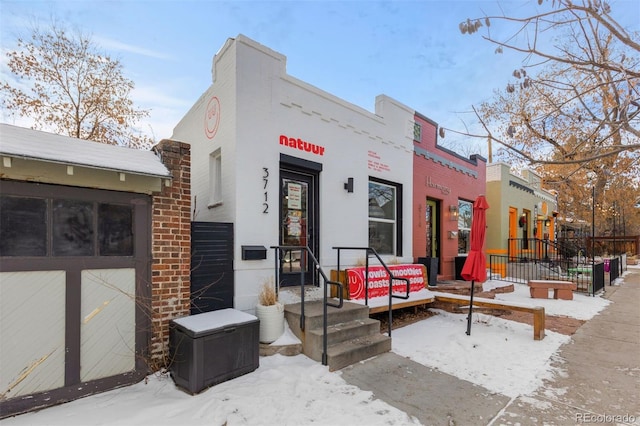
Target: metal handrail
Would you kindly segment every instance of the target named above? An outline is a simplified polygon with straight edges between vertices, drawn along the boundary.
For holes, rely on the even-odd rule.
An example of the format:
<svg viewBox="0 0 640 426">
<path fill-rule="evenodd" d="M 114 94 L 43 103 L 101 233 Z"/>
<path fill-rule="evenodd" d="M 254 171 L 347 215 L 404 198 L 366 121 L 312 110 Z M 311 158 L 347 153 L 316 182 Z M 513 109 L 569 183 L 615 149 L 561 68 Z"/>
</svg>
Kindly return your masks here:
<svg viewBox="0 0 640 426">
<path fill-rule="evenodd" d="M 397 298 L 407 300 L 410 296 L 410 283 L 409 279 L 400 277 L 395 277 L 391 271 L 379 255 L 376 250 L 370 247 L 331 247 L 337 251 L 337 275 L 340 280 L 340 250 L 365 250 L 367 254 L 365 262 L 365 305 L 368 306 L 368 293 L 369 287 L 368 283 L 369 275 L 369 254 L 373 253 L 389 276 L 389 297 L 388 316 L 389 314 L 388 323 L 388 336 L 391 337 L 392 323 L 392 305 L 393 307 L 392 299 Z M 393 281 L 395 280 L 406 281 L 406 295 L 401 295 L 393 294 Z"/>
<path fill-rule="evenodd" d="M 320 265 L 318 261 L 308 246 L 271 246 L 275 253 L 275 268 L 276 282 L 279 282 L 279 274 L 280 254 L 284 251 L 301 250 L 301 258 L 300 262 L 302 263 L 302 251 L 304 250 L 312 261 L 315 269 L 321 275 L 325 282 L 323 300 L 323 344 L 322 365 L 328 365 L 327 348 L 327 340 L 328 316 L 327 307 L 343 308 L 343 284 L 339 282 L 329 280 Z M 300 271 L 300 289 L 301 305 L 300 328 L 303 332 L 305 328 L 305 317 L 304 308 L 305 304 L 304 297 L 304 272 L 301 266 Z M 328 295 L 327 291 L 328 285 L 334 285 L 338 288 L 339 298 L 339 302 L 336 304 L 328 302 Z"/>
<path fill-rule="evenodd" d="M 507 238 L 508 255 L 512 258 L 521 258 L 524 253 L 530 252 L 534 256 L 529 259 L 535 261 L 547 261 L 559 258 L 573 257 L 574 255 L 581 256 L 586 260 L 587 256 L 586 247 L 581 247 L 574 245 L 570 245 L 563 241 L 537 238 Z M 515 253 L 512 253 L 512 246 L 516 244 Z"/>
</svg>

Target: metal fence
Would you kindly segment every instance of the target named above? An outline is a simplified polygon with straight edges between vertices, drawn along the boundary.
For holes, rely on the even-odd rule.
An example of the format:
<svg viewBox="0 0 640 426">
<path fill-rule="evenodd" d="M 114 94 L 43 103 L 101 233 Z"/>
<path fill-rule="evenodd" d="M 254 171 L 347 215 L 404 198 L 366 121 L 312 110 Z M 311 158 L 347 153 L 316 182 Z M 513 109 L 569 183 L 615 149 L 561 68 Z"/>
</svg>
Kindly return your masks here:
<svg viewBox="0 0 640 426">
<path fill-rule="evenodd" d="M 605 284 L 605 278 L 608 274 L 610 285 L 618 277 L 621 270 L 622 259 L 615 257 L 596 261 L 588 257 L 590 253 L 584 245 L 586 241 L 582 239 L 565 239 L 561 241 L 555 241 L 536 239 L 508 239 L 508 255 L 497 255 L 493 254 L 489 256 L 489 265 L 493 279 L 521 282 L 538 279 L 543 280 L 556 280 L 571 281 L 577 284 L 577 291 L 589 294 L 595 294 L 603 289 Z"/>
</svg>

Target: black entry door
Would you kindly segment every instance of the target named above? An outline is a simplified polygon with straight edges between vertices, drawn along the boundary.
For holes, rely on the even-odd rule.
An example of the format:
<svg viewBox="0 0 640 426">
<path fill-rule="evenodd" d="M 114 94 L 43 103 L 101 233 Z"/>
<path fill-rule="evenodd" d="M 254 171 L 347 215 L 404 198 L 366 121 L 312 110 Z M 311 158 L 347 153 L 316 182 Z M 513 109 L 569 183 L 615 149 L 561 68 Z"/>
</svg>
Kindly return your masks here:
<svg viewBox="0 0 640 426">
<path fill-rule="evenodd" d="M 307 172 L 290 170 L 282 168 L 280 172 L 280 224 L 279 237 L 281 246 L 307 246 L 317 259 L 318 245 L 318 174 L 311 171 Z M 314 284 L 314 268 L 305 250 L 283 250 L 280 266 L 280 286 L 300 285 L 301 273 L 306 284 Z"/>
</svg>

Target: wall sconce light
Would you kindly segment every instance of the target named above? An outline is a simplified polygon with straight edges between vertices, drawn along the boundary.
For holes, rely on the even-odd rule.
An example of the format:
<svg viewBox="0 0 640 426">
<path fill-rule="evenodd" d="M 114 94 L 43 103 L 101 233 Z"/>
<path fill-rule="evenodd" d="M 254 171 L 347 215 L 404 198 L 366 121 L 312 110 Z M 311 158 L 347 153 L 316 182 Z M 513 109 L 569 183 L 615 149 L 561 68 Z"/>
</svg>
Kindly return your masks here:
<svg viewBox="0 0 640 426">
<path fill-rule="evenodd" d="M 551 222 L 549 219 L 546 219 L 544 222 L 545 227 L 549 227 Z"/>
<path fill-rule="evenodd" d="M 448 232 L 449 238 L 450 239 L 456 239 L 458 235 L 458 231 L 450 231 Z"/>
<path fill-rule="evenodd" d="M 449 208 L 450 216 L 450 220 L 453 221 L 457 221 L 458 217 L 458 206 L 454 205 L 450 205 Z"/>
<path fill-rule="evenodd" d="M 348 181 L 344 183 L 344 189 L 349 193 L 353 193 L 354 189 L 354 178 L 352 177 L 350 177 L 346 180 Z"/>
</svg>

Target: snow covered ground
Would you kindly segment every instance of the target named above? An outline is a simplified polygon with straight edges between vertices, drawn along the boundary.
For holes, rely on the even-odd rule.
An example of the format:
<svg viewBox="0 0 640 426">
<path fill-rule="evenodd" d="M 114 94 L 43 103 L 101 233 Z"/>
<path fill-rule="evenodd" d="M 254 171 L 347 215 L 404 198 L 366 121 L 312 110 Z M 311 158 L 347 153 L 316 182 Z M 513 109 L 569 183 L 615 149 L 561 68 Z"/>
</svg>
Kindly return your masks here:
<svg viewBox="0 0 640 426">
<path fill-rule="evenodd" d="M 371 393 L 346 383 L 339 372 L 329 372 L 328 368 L 302 355 L 291 357 L 276 355 L 260 358 L 258 370 L 210 388 L 193 397 L 176 387 L 168 375 L 155 374 L 148 376 L 146 381 L 58 406 L 2 420 L 2 426 L 27 425 L 256 425 L 302 425 L 306 424 L 391 425 L 420 424 L 417 420 L 381 401 L 373 398 Z M 471 336 L 466 335 L 466 315 L 437 311 L 438 315 L 393 331 L 392 351 L 425 365 L 511 397 L 531 393 L 553 374 L 552 359 L 562 344 L 568 343 L 571 337 L 548 331 L 542 341 L 533 341 L 531 326 L 474 312 Z M 563 315 L 583 320 L 590 319 L 610 303 L 607 299 L 575 293 L 573 301 L 531 299 L 526 284 L 514 284 L 515 292 L 496 294 L 496 299 L 544 307 L 548 315 Z M 284 344 L 298 341 L 288 329 L 275 344 Z M 494 286 L 502 286 L 505 282 L 489 281 L 482 286 L 487 290 Z"/>
</svg>

